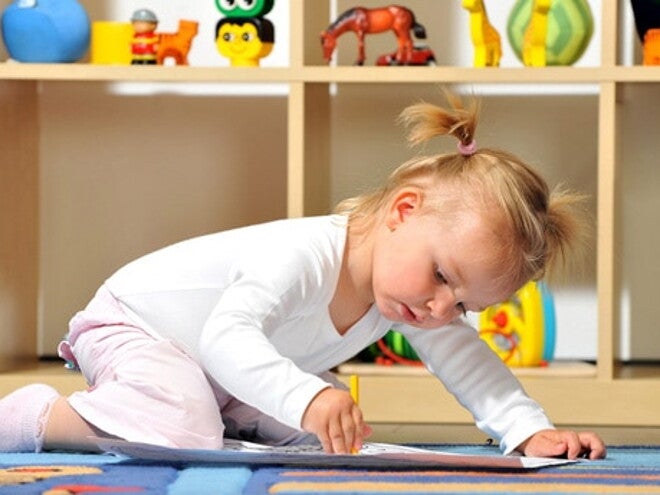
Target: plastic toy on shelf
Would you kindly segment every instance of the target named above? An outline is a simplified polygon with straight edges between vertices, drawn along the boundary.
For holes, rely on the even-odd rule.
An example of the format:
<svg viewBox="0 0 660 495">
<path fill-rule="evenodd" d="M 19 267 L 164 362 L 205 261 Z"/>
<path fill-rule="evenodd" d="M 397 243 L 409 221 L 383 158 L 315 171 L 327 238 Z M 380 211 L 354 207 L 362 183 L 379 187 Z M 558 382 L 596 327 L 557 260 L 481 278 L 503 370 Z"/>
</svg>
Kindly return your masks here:
<svg viewBox="0 0 660 495">
<path fill-rule="evenodd" d="M 157 53 L 157 63 L 163 65 L 168 58 L 172 58 L 176 65 L 189 65 L 188 60 L 188 55 L 190 51 L 193 39 L 198 34 L 198 22 L 187 20 L 179 20 L 177 33 L 159 33 L 159 41 Z"/>
<path fill-rule="evenodd" d="M 647 29 L 644 37 L 643 52 L 643 65 L 660 65 L 660 28 Z"/>
<path fill-rule="evenodd" d="M 398 65 L 408 65 L 412 61 L 414 48 L 410 31 L 412 30 L 417 39 L 426 39 L 426 31 L 424 26 L 416 22 L 414 14 L 409 8 L 393 5 L 387 7 L 370 9 L 359 7 L 352 8 L 342 13 L 326 30 L 321 33 L 321 40 L 324 58 L 329 62 L 337 45 L 337 38 L 348 31 L 354 32 L 358 41 L 358 56 L 355 65 L 363 65 L 366 58 L 364 35 L 393 31 L 397 39 L 398 46 L 395 58 Z"/>
<path fill-rule="evenodd" d="M 417 66 L 428 66 L 437 65 L 434 52 L 426 45 L 415 45 L 411 54 L 411 58 L 406 65 Z M 399 65 L 396 58 L 398 52 L 391 52 L 393 53 L 384 54 L 379 56 L 376 61 L 376 66 L 395 66 Z"/>
<path fill-rule="evenodd" d="M 138 9 L 132 14 L 131 21 L 134 33 L 131 43 L 132 65 L 153 65 L 157 64 L 157 54 L 159 38 L 155 31 L 158 25 L 158 19 L 153 11 L 146 9 Z"/>
<path fill-rule="evenodd" d="M 246 18 L 263 16 L 269 13 L 272 9 L 274 5 L 274 0 L 215 0 L 216 7 L 221 13 L 227 17 L 239 17 Z"/>
<path fill-rule="evenodd" d="M 373 362 L 378 365 L 385 366 L 390 366 L 396 364 L 408 366 L 421 367 L 423 363 L 413 348 L 409 343 L 402 333 L 394 330 L 389 330 L 385 336 L 375 343 L 363 350 L 358 357 L 364 361 Z"/>
<path fill-rule="evenodd" d="M 530 21 L 524 35 L 523 42 L 522 55 L 524 66 L 541 67 L 546 66 L 546 43 L 548 27 L 548 15 L 552 0 L 534 0 L 532 6 L 532 11 Z"/>
<path fill-rule="evenodd" d="M 191 48 L 192 42 L 198 31 L 198 25 L 197 21 L 183 20 L 179 21 L 177 32 L 171 33 L 155 32 L 159 22 L 155 13 L 148 9 L 138 9 L 132 14 L 131 21 L 133 32 L 133 36 L 130 44 L 132 57 L 131 65 L 163 65 L 167 59 L 172 58 L 176 65 L 188 65 L 188 55 Z"/>
<path fill-rule="evenodd" d="M 1 28 L 3 41 L 11 58 L 19 62 L 42 63 L 53 63 L 74 62 L 83 57 L 89 47 L 91 33 L 89 17 L 82 5 L 76 0 L 13 0 L 2 13 Z"/>
<path fill-rule="evenodd" d="M 130 65 L 132 59 L 131 46 L 131 42 L 133 35 L 133 28 L 130 22 L 106 21 L 92 21 L 91 39 L 90 60 L 91 64 L 120 65 Z"/>
<path fill-rule="evenodd" d="M 225 17 L 216 23 L 215 38 L 216 48 L 221 55 L 229 59 L 231 66 L 256 67 L 260 65 L 260 59 L 265 57 L 272 52 L 275 40 L 275 29 L 272 23 L 263 17 L 271 11 L 274 5 L 274 0 L 215 0 L 216 7 Z"/>
<path fill-rule="evenodd" d="M 474 67 L 495 67 L 499 66 L 502 53 L 501 39 L 497 30 L 493 27 L 489 21 L 483 0 L 463 0 L 462 5 L 470 14 L 470 28 L 471 38 L 474 48 Z"/>
<path fill-rule="evenodd" d="M 555 317 L 554 304 L 551 294 L 544 283 L 532 281 L 523 286 L 509 301 L 486 308 L 480 315 L 479 332 L 481 337 L 500 357 L 507 365 L 515 367 L 534 366 L 541 366 L 552 360 L 554 356 L 555 340 Z"/>
<path fill-rule="evenodd" d="M 507 34 L 515 55 L 527 66 L 565 66 L 574 64 L 585 52 L 593 34 L 593 16 L 587 0 L 517 0 L 512 9 L 507 24 Z"/>
<path fill-rule="evenodd" d="M 255 67 L 259 65 L 260 59 L 270 54 L 273 48 L 274 40 L 274 26 L 269 20 L 259 17 L 253 18 L 223 18 L 216 24 L 216 46 L 219 53 L 230 60 L 231 66 Z"/>
</svg>

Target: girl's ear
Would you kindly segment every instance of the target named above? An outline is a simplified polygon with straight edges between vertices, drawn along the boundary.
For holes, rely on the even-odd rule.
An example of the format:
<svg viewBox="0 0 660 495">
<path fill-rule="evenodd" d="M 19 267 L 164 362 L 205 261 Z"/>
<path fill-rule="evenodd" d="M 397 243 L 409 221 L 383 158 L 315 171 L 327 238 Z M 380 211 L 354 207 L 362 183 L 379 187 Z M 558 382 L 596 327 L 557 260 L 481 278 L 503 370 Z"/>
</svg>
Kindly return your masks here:
<svg viewBox="0 0 660 495">
<path fill-rule="evenodd" d="M 407 187 L 399 190 L 394 196 L 390 203 L 386 220 L 386 224 L 390 231 L 393 231 L 411 215 L 415 213 L 421 207 L 422 201 L 422 190 L 412 187 Z"/>
</svg>

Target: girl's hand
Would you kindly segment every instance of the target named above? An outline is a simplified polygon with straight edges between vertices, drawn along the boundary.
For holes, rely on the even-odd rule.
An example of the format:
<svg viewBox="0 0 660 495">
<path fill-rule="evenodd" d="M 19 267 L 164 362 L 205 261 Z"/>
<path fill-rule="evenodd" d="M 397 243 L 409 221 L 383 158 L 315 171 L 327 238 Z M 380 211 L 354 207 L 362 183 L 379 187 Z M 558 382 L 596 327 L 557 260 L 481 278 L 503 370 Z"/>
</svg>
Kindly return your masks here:
<svg viewBox="0 0 660 495">
<path fill-rule="evenodd" d="M 327 388 L 319 392 L 310 403 L 303 416 L 302 423 L 303 429 L 316 435 L 320 441 L 326 453 L 347 454 L 353 451 L 359 451 L 362 447 L 363 439 L 371 433 L 371 428 L 364 423 L 361 410 L 353 400 L 348 392 L 333 388 Z"/>
<path fill-rule="evenodd" d="M 604 444 L 598 435 L 592 432 L 577 432 L 566 430 L 554 430 L 550 429 L 540 431 L 529 438 L 515 449 L 527 456 L 536 457 L 565 457 L 572 460 L 583 456 L 593 460 L 605 458 L 606 454 L 606 449 Z"/>
</svg>

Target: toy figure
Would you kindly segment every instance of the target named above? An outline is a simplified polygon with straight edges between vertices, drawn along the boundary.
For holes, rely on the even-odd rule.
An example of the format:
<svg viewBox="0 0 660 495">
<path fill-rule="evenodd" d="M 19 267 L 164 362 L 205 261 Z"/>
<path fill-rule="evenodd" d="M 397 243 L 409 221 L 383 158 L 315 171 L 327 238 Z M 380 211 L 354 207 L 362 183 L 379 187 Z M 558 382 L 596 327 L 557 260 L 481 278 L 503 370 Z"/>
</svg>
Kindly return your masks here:
<svg viewBox="0 0 660 495">
<path fill-rule="evenodd" d="M 216 6 L 221 13 L 228 17 L 234 18 L 239 17 L 247 18 L 264 16 L 272 10 L 274 4 L 274 0 L 215 0 Z"/>
<path fill-rule="evenodd" d="M 593 32 L 593 16 L 587 0 L 517 0 L 511 11 L 507 24 L 508 38 L 516 56 L 527 66 L 542 66 L 571 65 L 583 55 L 591 39 Z M 539 53 L 542 46 L 544 53 Z"/>
<path fill-rule="evenodd" d="M 434 52 L 426 45 L 414 45 L 409 61 L 405 65 L 422 66 L 430 66 L 437 65 Z M 376 66 L 395 66 L 399 65 L 397 58 L 397 51 L 379 56 L 376 61 Z"/>
<path fill-rule="evenodd" d="M 157 63 L 162 65 L 167 57 L 172 57 L 177 65 L 188 65 L 188 54 L 190 50 L 193 38 L 198 34 L 198 23 L 194 21 L 184 20 L 180 20 L 177 33 L 158 33 L 159 41 L 157 53 Z"/>
<path fill-rule="evenodd" d="M 358 39 L 358 58 L 355 65 L 363 65 L 366 57 L 365 52 L 364 36 L 368 34 L 379 33 L 392 30 L 397 38 L 398 45 L 396 60 L 399 65 L 406 65 L 412 60 L 413 44 L 410 32 L 411 28 L 416 38 L 426 39 L 426 32 L 424 26 L 416 22 L 414 14 L 411 10 L 400 6 L 393 5 L 388 7 L 371 9 L 359 7 L 350 9 L 341 14 L 321 35 L 324 58 L 329 62 L 336 47 L 338 37 L 348 31 L 353 31 Z"/>
<path fill-rule="evenodd" d="M 524 35 L 522 52 L 523 62 L 525 66 L 540 67 L 546 66 L 546 43 L 548 27 L 548 14 L 553 0 L 533 0 L 531 18 Z"/>
<path fill-rule="evenodd" d="M 259 60 L 271 53 L 274 42 L 274 25 L 265 18 L 255 17 L 257 18 L 223 18 L 216 24 L 216 46 L 219 53 L 230 60 L 231 66 L 248 66 L 255 67 L 259 65 Z"/>
<path fill-rule="evenodd" d="M 157 63 L 157 56 L 159 37 L 155 32 L 158 22 L 156 15 L 151 11 L 147 9 L 139 9 L 134 12 L 131 18 L 131 22 L 133 26 L 134 34 L 131 44 L 132 62 L 133 65 L 145 64 L 154 65 Z"/>
<path fill-rule="evenodd" d="M 470 24 L 471 38 L 475 49 L 474 56 L 474 67 L 499 66 L 502 52 L 500 36 L 498 32 L 490 23 L 487 14 L 485 6 L 482 0 L 463 0 L 462 4 L 464 8 L 470 12 Z"/>
</svg>

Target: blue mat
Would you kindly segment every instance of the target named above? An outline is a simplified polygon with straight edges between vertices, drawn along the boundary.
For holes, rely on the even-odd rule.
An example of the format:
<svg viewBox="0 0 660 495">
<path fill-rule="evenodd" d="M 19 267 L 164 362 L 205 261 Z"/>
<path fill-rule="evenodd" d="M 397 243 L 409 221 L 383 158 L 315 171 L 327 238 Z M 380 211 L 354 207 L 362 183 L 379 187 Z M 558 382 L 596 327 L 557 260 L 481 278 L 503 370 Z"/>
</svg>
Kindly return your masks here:
<svg viewBox="0 0 660 495">
<path fill-rule="evenodd" d="M 275 467 L 223 466 L 176 464 L 122 460 L 112 456 L 56 453 L 28 454 L 0 454 L 0 494 L 35 494 L 44 495 L 118 493 L 188 495 L 271 494 L 312 494 L 316 495 L 346 493 L 364 494 L 445 493 L 556 493 L 561 494 L 596 493 L 660 493 L 660 447 L 609 447 L 607 460 L 587 461 L 565 466 L 531 471 L 421 470 L 296 469 Z M 441 445 L 433 447 L 449 452 L 483 455 L 500 455 L 496 447 L 465 445 Z"/>
</svg>

